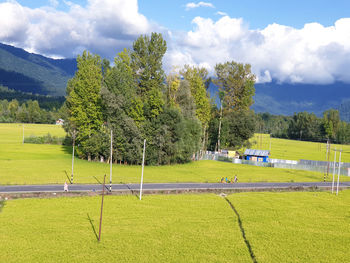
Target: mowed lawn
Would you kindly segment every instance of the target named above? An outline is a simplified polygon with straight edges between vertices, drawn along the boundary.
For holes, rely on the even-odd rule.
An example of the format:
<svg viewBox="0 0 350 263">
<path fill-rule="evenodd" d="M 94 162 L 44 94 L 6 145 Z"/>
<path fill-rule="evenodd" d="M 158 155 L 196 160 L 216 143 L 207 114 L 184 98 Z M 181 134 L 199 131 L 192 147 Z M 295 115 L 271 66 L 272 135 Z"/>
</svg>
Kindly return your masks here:
<svg viewBox="0 0 350 263">
<path fill-rule="evenodd" d="M 243 238 L 237 215 L 224 198 L 213 194 L 201 195 L 146 195 L 141 202 L 134 196 L 105 196 L 101 243 L 97 241 L 101 197 L 88 197 L 8 200 L 0 213 L 0 262 L 188 262 L 253 262 L 247 246 L 248 243 L 257 262 L 349 262 L 348 252 L 350 241 L 350 212 L 349 208 L 350 191 L 341 191 L 338 197 L 327 192 L 261 193 L 238 193 L 227 196 L 238 213 L 245 234 L 246 242 Z"/>
<path fill-rule="evenodd" d="M 71 172 L 71 147 L 67 147 L 55 145 L 22 144 L 22 124 L 0 124 L 0 184 L 62 184 L 70 178 Z M 230 179 L 237 175 L 239 182 L 299 182 L 322 181 L 324 175 L 320 173 L 296 170 L 269 168 L 251 166 L 211 161 L 199 161 L 182 165 L 160 166 L 146 166 L 144 174 L 144 182 L 148 183 L 175 182 L 219 182 L 222 177 L 227 177 Z M 102 180 L 104 174 L 109 175 L 109 165 L 105 163 L 94 162 L 90 162 L 76 158 L 74 166 L 74 183 L 96 183 Z M 136 166 L 123 165 L 113 164 L 113 183 L 139 183 L 141 174 L 141 166 Z M 63 137 L 65 133 L 62 127 L 54 125 L 24 124 L 25 136 L 36 135 L 43 135 L 49 133 L 54 136 L 59 136 Z M 341 181 L 350 180 L 350 177 L 341 176 Z M 331 180 L 330 176 L 327 180 Z"/>
</svg>

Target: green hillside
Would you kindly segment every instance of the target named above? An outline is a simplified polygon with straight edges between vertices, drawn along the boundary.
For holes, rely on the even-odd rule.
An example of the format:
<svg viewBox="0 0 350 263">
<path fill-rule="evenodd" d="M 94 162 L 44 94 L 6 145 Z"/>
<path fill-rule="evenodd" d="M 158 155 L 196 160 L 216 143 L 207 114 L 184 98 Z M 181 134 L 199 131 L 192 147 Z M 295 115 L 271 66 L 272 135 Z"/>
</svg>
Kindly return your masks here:
<svg viewBox="0 0 350 263">
<path fill-rule="evenodd" d="M 16 91 L 29 92 L 35 94 L 61 96 L 65 95 L 65 91 L 67 82 L 73 75 L 76 67 L 76 63 L 74 59 L 62 60 L 56 60 L 44 57 L 43 56 L 29 53 L 21 49 L 15 48 L 11 46 L 0 44 L 0 84 Z"/>
</svg>

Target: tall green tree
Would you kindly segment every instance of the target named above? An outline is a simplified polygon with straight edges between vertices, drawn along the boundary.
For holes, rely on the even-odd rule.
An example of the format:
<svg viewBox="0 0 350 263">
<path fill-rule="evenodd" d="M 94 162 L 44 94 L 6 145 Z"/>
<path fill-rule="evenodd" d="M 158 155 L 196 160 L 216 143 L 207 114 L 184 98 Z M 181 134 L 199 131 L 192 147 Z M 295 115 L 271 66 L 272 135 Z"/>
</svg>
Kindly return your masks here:
<svg viewBox="0 0 350 263">
<path fill-rule="evenodd" d="M 137 93 L 137 84 L 134 78 L 134 73 L 131 67 L 130 61 L 130 52 L 125 50 L 118 54 L 114 60 L 114 65 L 107 73 L 104 80 L 105 86 L 102 88 L 101 93 L 106 118 L 109 128 L 113 129 L 113 138 L 115 153 L 114 160 L 122 161 L 125 163 L 131 163 L 136 164 L 140 162 L 142 153 L 142 136 L 139 128 L 143 125 L 144 120 L 143 111 L 143 104 Z"/>
<path fill-rule="evenodd" d="M 325 111 L 323 114 L 323 125 L 325 134 L 328 139 L 334 140 L 338 131 L 340 124 L 340 118 L 339 111 L 334 109 L 332 109 Z"/>
<path fill-rule="evenodd" d="M 222 123 L 222 127 L 221 140 L 222 148 L 240 149 L 242 147 L 250 147 L 249 140 L 254 134 L 255 128 L 255 116 L 253 111 L 249 110 L 241 111 L 232 111 L 227 114 L 223 119 Z"/>
<path fill-rule="evenodd" d="M 216 64 L 215 68 L 217 79 L 214 80 L 214 83 L 219 86 L 220 90 L 224 92 L 223 100 L 224 112 L 247 110 L 253 103 L 253 97 L 255 93 L 254 82 L 255 84 L 255 75 L 251 72 L 251 68 L 250 64 L 243 64 L 232 61 L 230 62 Z"/>
<path fill-rule="evenodd" d="M 193 96 L 196 108 L 196 115 L 202 124 L 203 135 L 202 138 L 202 148 L 205 149 L 206 135 L 208 125 L 210 118 L 211 110 L 210 103 L 208 95 L 206 91 L 205 82 L 207 74 L 207 70 L 204 68 L 194 67 L 188 66 L 190 65 L 185 65 L 183 69 L 180 72 L 183 77 L 189 84 L 192 96 Z"/>
<path fill-rule="evenodd" d="M 75 129 L 77 132 L 77 141 L 82 143 L 82 154 L 90 160 L 91 160 L 91 149 L 89 140 L 96 136 L 102 128 L 103 121 L 102 114 L 100 93 L 102 81 L 102 69 L 100 57 L 92 54 L 86 51 L 84 51 L 82 55 L 77 57 L 77 63 L 78 69 L 75 74 L 75 76 L 67 83 L 67 101 L 66 101 L 68 112 L 68 117 L 70 125 L 70 129 Z"/>
<path fill-rule="evenodd" d="M 138 86 L 137 91 L 141 98 L 144 105 L 144 112 L 147 118 L 156 118 L 162 111 L 164 104 L 162 92 L 164 88 L 165 76 L 162 66 L 162 60 L 167 48 L 166 43 L 161 34 L 157 33 L 152 33 L 150 37 L 147 35 L 141 35 L 133 44 L 133 51 L 131 54 L 131 63 Z"/>
</svg>

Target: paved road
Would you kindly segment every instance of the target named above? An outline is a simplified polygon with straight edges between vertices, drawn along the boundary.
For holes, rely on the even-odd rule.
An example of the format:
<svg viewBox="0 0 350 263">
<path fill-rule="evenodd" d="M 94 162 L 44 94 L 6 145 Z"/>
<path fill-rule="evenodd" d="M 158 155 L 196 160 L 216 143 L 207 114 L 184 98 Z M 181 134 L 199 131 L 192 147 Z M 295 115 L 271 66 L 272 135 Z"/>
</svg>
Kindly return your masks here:
<svg viewBox="0 0 350 263">
<path fill-rule="evenodd" d="M 273 189 L 298 188 L 330 188 L 332 183 L 316 182 L 306 182 L 304 183 L 240 183 L 232 184 L 210 183 L 148 183 L 143 185 L 144 190 L 160 191 L 173 190 L 223 190 L 227 189 L 246 190 Z M 0 193 L 27 193 L 50 192 L 63 192 L 63 185 L 13 185 L 11 186 L 0 186 Z M 102 191 L 102 184 L 74 184 L 69 186 L 69 191 L 74 192 L 97 191 Z M 140 184 L 112 184 L 112 192 L 138 191 L 140 188 Z M 350 188 L 350 182 L 342 182 L 339 187 L 346 188 Z M 109 185 L 105 186 L 109 188 Z"/>
</svg>

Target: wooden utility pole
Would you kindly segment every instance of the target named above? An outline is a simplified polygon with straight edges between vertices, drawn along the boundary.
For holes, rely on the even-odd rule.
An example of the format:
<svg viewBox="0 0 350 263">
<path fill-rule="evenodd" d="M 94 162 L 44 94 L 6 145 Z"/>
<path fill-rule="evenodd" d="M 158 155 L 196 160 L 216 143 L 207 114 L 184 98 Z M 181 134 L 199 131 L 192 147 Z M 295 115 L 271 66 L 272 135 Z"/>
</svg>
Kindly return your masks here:
<svg viewBox="0 0 350 263">
<path fill-rule="evenodd" d="M 331 144 L 329 141 L 329 147 L 328 145 L 329 148 L 328 153 L 327 168 L 327 179 L 329 175 L 329 166 L 330 160 L 331 148 Z"/>
<path fill-rule="evenodd" d="M 98 241 L 102 240 L 101 239 L 101 234 L 102 218 L 103 209 L 104 195 L 105 183 L 106 175 L 104 175 L 104 179 L 102 193 L 102 197 L 101 208 L 100 217 L 99 232 Z"/>
<path fill-rule="evenodd" d="M 338 169 L 338 173 L 337 186 L 336 195 L 338 195 L 339 187 L 339 179 L 340 175 L 341 161 L 341 156 L 342 150 L 338 151 L 340 152 L 339 155 Z"/>
<path fill-rule="evenodd" d="M 332 186 L 332 195 L 334 191 L 334 177 L 335 173 L 336 159 L 336 153 L 337 149 L 335 147 L 334 154 L 334 158 L 333 167 L 333 171 Z"/>
<path fill-rule="evenodd" d="M 326 154 L 326 163 L 328 159 L 329 149 L 329 139 L 327 139 Z M 327 166 L 326 168 L 325 166 L 324 177 L 324 183 L 326 180 Z"/>
<path fill-rule="evenodd" d="M 222 115 L 222 101 L 221 99 L 220 112 L 219 124 L 218 135 L 218 141 L 217 143 L 218 147 L 218 151 L 220 151 L 220 141 L 221 131 Z"/>
</svg>

